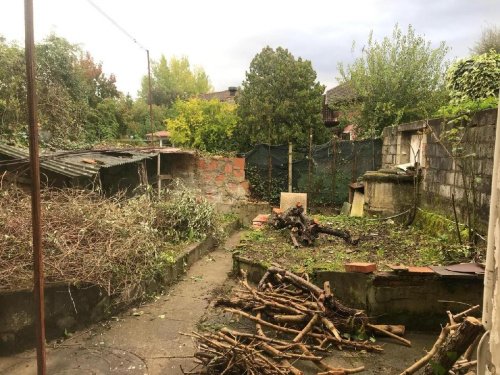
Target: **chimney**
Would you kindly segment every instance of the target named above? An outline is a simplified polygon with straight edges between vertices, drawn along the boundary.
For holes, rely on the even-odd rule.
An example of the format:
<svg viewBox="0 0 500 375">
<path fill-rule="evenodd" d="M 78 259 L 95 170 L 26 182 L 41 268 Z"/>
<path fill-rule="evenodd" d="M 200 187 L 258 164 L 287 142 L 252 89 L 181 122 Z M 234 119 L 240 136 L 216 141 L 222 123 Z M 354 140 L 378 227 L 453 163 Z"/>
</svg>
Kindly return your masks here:
<svg viewBox="0 0 500 375">
<path fill-rule="evenodd" d="M 228 90 L 230 94 L 230 96 L 235 96 L 236 92 L 237 92 L 238 88 L 233 86 L 229 86 L 231 87 L 228 87 Z"/>
</svg>

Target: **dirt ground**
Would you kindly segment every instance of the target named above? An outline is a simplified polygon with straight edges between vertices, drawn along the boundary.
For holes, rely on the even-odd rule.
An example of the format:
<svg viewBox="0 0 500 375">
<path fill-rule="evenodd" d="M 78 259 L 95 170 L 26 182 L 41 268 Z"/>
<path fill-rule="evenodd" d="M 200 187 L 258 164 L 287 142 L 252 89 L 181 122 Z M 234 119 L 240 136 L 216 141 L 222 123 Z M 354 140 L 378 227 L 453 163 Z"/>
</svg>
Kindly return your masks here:
<svg viewBox="0 0 500 375">
<path fill-rule="evenodd" d="M 211 306 L 211 302 L 219 295 L 229 293 L 236 281 L 228 276 L 232 269 L 231 249 L 235 249 L 243 233 L 239 232 L 230 237 L 224 245 L 193 265 L 184 277 L 164 295 L 159 296 L 150 303 L 127 311 L 109 321 L 92 326 L 83 331 L 76 332 L 68 339 L 62 342 L 49 342 L 47 352 L 48 374 L 61 375 L 91 374 L 96 375 L 119 374 L 144 375 L 154 375 L 158 374 L 175 375 L 182 375 L 181 366 L 186 370 L 192 369 L 195 345 L 191 338 L 180 334 L 200 330 L 208 330 L 215 329 L 222 325 L 244 325 L 249 323 L 235 321 L 232 317 Z M 379 343 L 385 343 L 385 352 L 380 354 L 346 352 L 334 352 L 329 361 L 339 366 L 354 367 L 364 365 L 367 370 L 363 374 L 396 374 L 420 357 L 431 347 L 436 336 L 432 334 L 411 333 L 406 337 L 413 341 L 413 348 L 408 348 L 392 343 L 388 340 L 380 340 Z M 36 363 L 34 349 L 9 357 L 0 357 L 0 374 L 27 375 L 36 374 Z M 316 374 L 315 368 L 303 367 L 306 374 Z"/>
</svg>

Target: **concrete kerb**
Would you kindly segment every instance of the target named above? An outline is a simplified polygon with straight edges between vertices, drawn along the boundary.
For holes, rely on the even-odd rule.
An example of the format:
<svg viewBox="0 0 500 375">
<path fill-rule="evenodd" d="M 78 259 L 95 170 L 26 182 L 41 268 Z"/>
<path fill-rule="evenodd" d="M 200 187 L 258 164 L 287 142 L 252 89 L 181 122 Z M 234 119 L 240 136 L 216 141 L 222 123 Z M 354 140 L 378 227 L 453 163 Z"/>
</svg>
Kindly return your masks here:
<svg viewBox="0 0 500 375">
<path fill-rule="evenodd" d="M 447 322 L 446 310 L 460 312 L 464 307 L 456 302 L 474 305 L 482 303 L 482 279 L 463 279 L 441 277 L 434 274 L 418 274 L 400 275 L 392 273 L 380 272 L 370 274 L 316 270 L 310 276 L 312 281 L 321 287 L 325 281 L 329 281 L 335 296 L 348 306 L 365 310 L 367 314 L 377 322 L 383 324 L 404 324 L 409 330 L 430 331 L 438 331 L 441 324 Z M 266 267 L 259 263 L 238 255 L 233 255 L 233 272 L 238 275 L 244 269 L 250 282 L 258 283 L 266 271 Z"/>
<path fill-rule="evenodd" d="M 47 340 L 55 339 L 75 330 L 100 321 L 138 303 L 144 295 L 134 298 L 126 305 L 118 305 L 108 294 L 105 290 L 95 285 L 89 284 L 74 285 L 62 282 L 47 283 L 45 287 L 45 300 Z M 0 355 L 16 352 L 32 347 L 34 340 L 33 302 L 32 291 L 28 289 L 0 291 L 0 351 Z M 215 248 L 217 244 L 214 238 L 210 237 L 203 241 L 187 246 L 177 258 L 173 264 L 169 266 L 161 279 L 130 288 L 130 295 L 136 295 L 138 290 L 145 291 L 146 296 L 166 290 L 176 282 L 179 277 L 186 273 L 187 269 L 197 261 Z M 231 234 L 241 226 L 238 219 L 226 225 L 225 232 Z"/>
</svg>

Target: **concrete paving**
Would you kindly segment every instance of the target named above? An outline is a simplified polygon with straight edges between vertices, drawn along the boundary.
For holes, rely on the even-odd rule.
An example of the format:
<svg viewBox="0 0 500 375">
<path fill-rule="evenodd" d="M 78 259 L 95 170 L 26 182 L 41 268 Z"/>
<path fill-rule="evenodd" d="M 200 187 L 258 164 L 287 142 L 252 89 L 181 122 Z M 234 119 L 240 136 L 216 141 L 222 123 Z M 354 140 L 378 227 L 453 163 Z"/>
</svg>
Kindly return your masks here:
<svg viewBox="0 0 500 375">
<path fill-rule="evenodd" d="M 180 334 L 194 331 L 206 312 L 212 297 L 223 289 L 232 268 L 232 258 L 229 250 L 239 243 L 241 232 L 237 232 L 228 239 L 225 244 L 196 263 L 190 268 L 185 276 L 164 295 L 160 296 L 153 302 L 128 311 L 110 321 L 93 326 L 84 331 L 75 333 L 71 338 L 61 343 L 49 343 L 47 354 L 47 373 L 58 375 L 92 374 L 96 375 L 107 374 L 153 375 L 158 374 L 177 375 L 182 373 L 180 366 L 187 370 L 192 368 L 192 356 L 196 348 L 191 338 Z M 0 357 L 0 374 L 27 375 L 36 374 L 36 353 L 32 350 L 10 357 Z"/>
</svg>

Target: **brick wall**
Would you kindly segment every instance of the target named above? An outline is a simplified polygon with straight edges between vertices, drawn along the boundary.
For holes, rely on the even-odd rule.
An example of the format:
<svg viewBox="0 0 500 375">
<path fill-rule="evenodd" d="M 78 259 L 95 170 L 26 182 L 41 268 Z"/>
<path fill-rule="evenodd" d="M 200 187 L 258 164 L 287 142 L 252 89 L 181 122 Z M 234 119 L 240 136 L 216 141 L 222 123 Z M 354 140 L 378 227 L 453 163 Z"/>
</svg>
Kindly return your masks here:
<svg viewBox="0 0 500 375">
<path fill-rule="evenodd" d="M 249 183 L 245 179 L 245 158 L 232 158 L 215 156 L 207 157 L 200 156 L 197 160 L 197 168 L 198 186 L 204 193 L 206 198 L 215 203 L 231 204 L 246 200 L 249 192 Z"/>
<path fill-rule="evenodd" d="M 180 178 L 188 185 L 199 189 L 206 198 L 215 204 L 220 205 L 234 205 L 238 203 L 246 201 L 249 191 L 249 183 L 245 179 L 245 159 L 215 156 L 205 156 L 199 155 L 193 152 L 179 152 L 177 153 L 166 153 L 161 155 L 161 174 L 169 176 L 172 179 Z"/>
<path fill-rule="evenodd" d="M 454 194 L 460 221 L 465 223 L 465 195 L 462 173 L 458 165 L 437 140 L 447 127 L 440 118 L 428 121 L 429 128 L 426 128 L 426 123 L 421 121 L 385 128 L 383 132 L 382 167 L 387 168 L 400 164 L 409 162 L 409 146 L 411 137 L 421 133 L 421 147 L 422 157 L 421 161 L 423 176 L 421 188 L 421 200 L 422 206 L 452 217 L 453 213 L 451 202 L 452 193 Z M 466 132 L 463 143 L 467 153 L 474 154 L 472 166 L 476 180 L 476 209 L 479 222 L 479 229 L 484 232 L 487 227 L 493 167 L 493 156 L 495 140 L 495 128 L 497 113 L 496 109 L 481 111 L 471 119 L 471 125 Z"/>
</svg>

